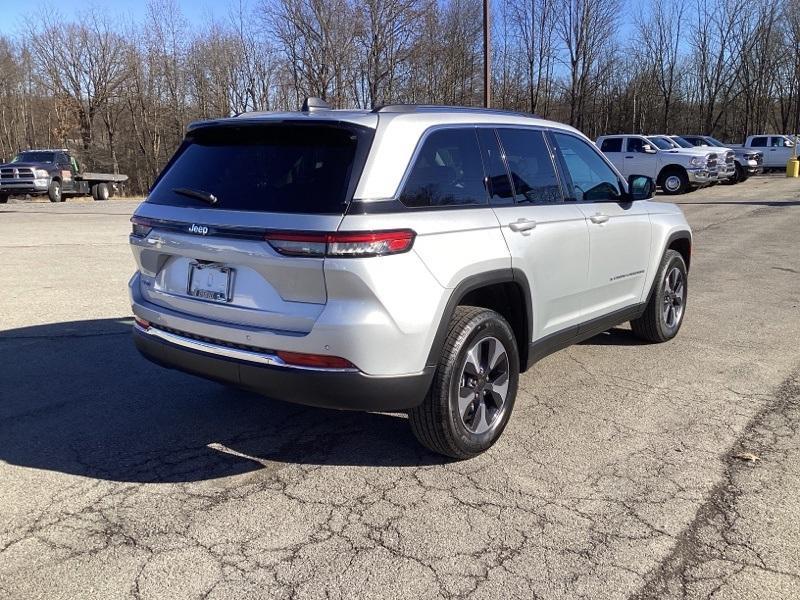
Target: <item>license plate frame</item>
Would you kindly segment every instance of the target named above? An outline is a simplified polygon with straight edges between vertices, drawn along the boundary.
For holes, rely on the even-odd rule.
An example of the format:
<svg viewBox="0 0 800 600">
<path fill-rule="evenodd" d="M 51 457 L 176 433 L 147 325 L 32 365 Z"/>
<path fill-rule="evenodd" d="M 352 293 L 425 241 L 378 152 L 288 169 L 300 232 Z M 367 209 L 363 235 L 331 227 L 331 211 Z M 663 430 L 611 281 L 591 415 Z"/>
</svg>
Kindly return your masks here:
<svg viewBox="0 0 800 600">
<path fill-rule="evenodd" d="M 219 303 L 230 303 L 233 298 L 233 284 L 235 272 L 233 268 L 217 263 L 210 263 L 190 262 L 187 286 L 187 294 L 197 299 Z M 205 282 L 200 282 L 200 277 L 205 275 Z"/>
</svg>

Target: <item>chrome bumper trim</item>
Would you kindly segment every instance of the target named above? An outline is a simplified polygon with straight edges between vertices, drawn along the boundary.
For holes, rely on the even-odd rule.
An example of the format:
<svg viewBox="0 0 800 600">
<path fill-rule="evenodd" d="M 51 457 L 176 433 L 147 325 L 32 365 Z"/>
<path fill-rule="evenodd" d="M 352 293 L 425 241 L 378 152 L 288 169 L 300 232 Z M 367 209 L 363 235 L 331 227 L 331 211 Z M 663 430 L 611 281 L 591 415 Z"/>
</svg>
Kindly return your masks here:
<svg viewBox="0 0 800 600">
<path fill-rule="evenodd" d="M 354 368 L 322 368 L 293 365 L 288 364 L 278 356 L 273 354 L 256 352 L 223 346 L 186 337 L 152 327 L 146 329 L 137 323 L 134 323 L 134 328 L 141 334 L 160 339 L 169 343 L 202 353 L 229 358 L 235 360 L 284 368 L 298 370 L 325 372 L 359 372 Z"/>
</svg>

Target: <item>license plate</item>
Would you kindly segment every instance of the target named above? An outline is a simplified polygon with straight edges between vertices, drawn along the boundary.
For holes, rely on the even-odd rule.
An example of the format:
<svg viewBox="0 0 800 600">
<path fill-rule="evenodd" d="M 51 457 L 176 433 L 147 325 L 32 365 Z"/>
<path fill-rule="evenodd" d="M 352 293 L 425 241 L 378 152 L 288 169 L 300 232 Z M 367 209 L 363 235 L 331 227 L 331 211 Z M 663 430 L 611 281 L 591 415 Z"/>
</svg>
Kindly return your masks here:
<svg viewBox="0 0 800 600">
<path fill-rule="evenodd" d="M 188 294 L 203 299 L 218 302 L 230 302 L 232 298 L 232 287 L 234 270 L 228 267 L 212 264 L 206 264 L 192 263 L 190 267 L 188 286 Z"/>
</svg>

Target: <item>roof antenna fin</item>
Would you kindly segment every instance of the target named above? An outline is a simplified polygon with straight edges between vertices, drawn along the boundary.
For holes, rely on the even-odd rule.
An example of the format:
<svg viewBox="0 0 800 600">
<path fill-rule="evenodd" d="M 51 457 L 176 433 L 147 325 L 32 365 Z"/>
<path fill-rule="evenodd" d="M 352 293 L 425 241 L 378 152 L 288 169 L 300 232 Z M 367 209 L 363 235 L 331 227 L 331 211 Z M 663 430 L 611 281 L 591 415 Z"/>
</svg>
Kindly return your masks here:
<svg viewBox="0 0 800 600">
<path fill-rule="evenodd" d="M 304 101 L 302 106 L 301 111 L 306 113 L 313 112 L 318 110 L 322 110 L 331 109 L 330 105 L 322 99 L 317 97 L 307 97 Z"/>
</svg>

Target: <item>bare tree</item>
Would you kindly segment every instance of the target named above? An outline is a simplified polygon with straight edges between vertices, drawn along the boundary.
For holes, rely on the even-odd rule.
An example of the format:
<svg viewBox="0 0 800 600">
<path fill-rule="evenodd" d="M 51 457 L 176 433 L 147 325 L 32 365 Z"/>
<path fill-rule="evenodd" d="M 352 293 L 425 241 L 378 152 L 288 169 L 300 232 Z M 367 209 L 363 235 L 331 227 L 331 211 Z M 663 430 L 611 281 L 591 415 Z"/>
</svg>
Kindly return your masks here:
<svg viewBox="0 0 800 600">
<path fill-rule="evenodd" d="M 422 20 L 422 16 L 431 4 L 431 0 L 365 0 L 356 7 L 357 20 L 356 41 L 363 55 L 361 69 L 366 86 L 365 97 L 358 102 L 369 107 L 391 100 L 398 84 L 400 66 L 408 60 L 412 52 Z"/>
<path fill-rule="evenodd" d="M 526 0 L 511 4 L 519 42 L 524 50 L 528 96 L 528 106 L 531 112 L 548 114 L 553 69 L 556 53 L 554 33 L 556 0 Z"/>
<path fill-rule="evenodd" d="M 125 25 L 97 12 L 73 18 L 38 12 L 31 31 L 0 39 L 0 154 L 5 159 L 20 148 L 64 144 L 81 151 L 83 161 L 130 174 L 132 191 L 145 192 L 181 141 L 189 121 L 227 116 L 245 111 L 296 109 L 304 96 L 319 95 L 339 107 L 369 107 L 388 102 L 406 102 L 478 105 L 482 94 L 481 4 L 475 0 L 260 0 L 252 9 L 246 0 L 221 0 L 229 12 L 218 21 L 191 27 L 174 0 L 150 0 L 145 18 Z M 493 80 L 499 105 L 532 111 L 576 125 L 590 135 L 623 131 L 695 130 L 738 141 L 743 134 L 771 130 L 800 130 L 800 9 L 794 0 L 691 0 L 662 0 L 662 4 L 639 3 L 648 10 L 637 19 L 621 12 L 622 0 L 511 0 L 493 3 Z M 617 26 L 626 21 L 625 38 L 636 42 L 624 44 Z"/>
<path fill-rule="evenodd" d="M 126 75 L 124 56 L 125 42 L 105 19 L 96 13 L 84 14 L 80 23 L 65 23 L 57 14 L 46 14 L 30 33 L 31 50 L 43 75 L 42 83 L 54 95 L 65 99 L 77 116 L 84 150 L 89 150 L 92 145 L 94 119 L 122 84 Z"/>
<path fill-rule="evenodd" d="M 613 51 L 613 44 L 618 24 L 619 0 L 560 0 L 557 10 L 556 25 L 555 29 L 566 51 L 566 62 L 569 73 L 566 89 L 569 108 L 569 123 L 579 128 L 584 126 L 586 101 L 595 90 L 596 76 L 608 66 L 609 53 Z"/>
<path fill-rule="evenodd" d="M 266 21 L 274 30 L 278 46 L 285 56 L 292 70 L 297 102 L 304 96 L 317 96 L 337 106 L 347 105 L 349 85 L 352 75 L 352 57 L 355 53 L 355 12 L 348 0 L 278 0 L 276 7 L 266 1 L 262 8 L 267 16 Z"/>
<path fill-rule="evenodd" d="M 680 50 L 683 39 L 683 29 L 686 6 L 684 0 L 665 0 L 651 4 L 650 14 L 636 19 L 638 34 L 635 39 L 644 41 L 644 52 L 636 48 L 644 64 L 652 69 L 663 104 L 663 110 L 660 126 L 660 131 L 667 131 L 670 121 L 671 109 L 681 73 L 681 61 Z"/>
</svg>

